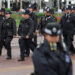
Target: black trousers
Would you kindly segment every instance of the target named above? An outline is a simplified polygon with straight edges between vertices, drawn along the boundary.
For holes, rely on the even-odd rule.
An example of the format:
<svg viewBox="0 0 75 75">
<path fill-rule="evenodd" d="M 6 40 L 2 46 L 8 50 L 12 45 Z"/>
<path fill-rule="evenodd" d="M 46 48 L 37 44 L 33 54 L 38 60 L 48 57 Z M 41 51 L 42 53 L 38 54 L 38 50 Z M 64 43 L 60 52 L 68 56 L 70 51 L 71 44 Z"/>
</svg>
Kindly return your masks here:
<svg viewBox="0 0 75 75">
<path fill-rule="evenodd" d="M 37 35 L 34 35 L 34 39 L 33 43 L 35 46 L 36 48 L 37 44 Z"/>
<path fill-rule="evenodd" d="M 63 34 L 64 38 L 64 40 L 67 46 L 69 51 L 72 52 L 74 52 L 74 47 L 72 41 L 73 43 L 73 35 L 69 33 L 70 34 Z"/>
<path fill-rule="evenodd" d="M 20 56 L 23 60 L 24 58 L 25 53 L 26 54 L 29 55 L 30 51 L 30 48 L 33 52 L 35 47 L 32 42 L 32 38 L 27 39 L 23 38 L 20 39 L 19 40 L 20 52 Z"/>
<path fill-rule="evenodd" d="M 12 57 L 11 54 L 11 42 L 13 37 L 8 37 L 4 38 L 1 42 L 0 40 L 0 56 L 2 54 L 2 50 L 3 46 L 7 49 L 7 55 L 8 57 Z"/>
</svg>

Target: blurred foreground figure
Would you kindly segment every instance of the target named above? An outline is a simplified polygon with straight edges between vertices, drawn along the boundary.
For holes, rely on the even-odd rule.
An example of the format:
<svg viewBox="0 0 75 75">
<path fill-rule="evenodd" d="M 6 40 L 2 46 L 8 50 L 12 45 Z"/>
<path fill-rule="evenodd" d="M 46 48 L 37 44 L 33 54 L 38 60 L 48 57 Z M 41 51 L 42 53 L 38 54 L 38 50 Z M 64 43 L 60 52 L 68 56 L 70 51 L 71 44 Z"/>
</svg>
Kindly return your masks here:
<svg viewBox="0 0 75 75">
<path fill-rule="evenodd" d="M 32 59 L 33 59 L 34 69 L 34 73 L 30 75 L 72 75 L 72 62 L 70 58 L 68 51 L 67 53 L 67 48 L 65 44 L 62 40 L 60 36 L 61 36 L 61 32 L 62 32 L 60 28 L 60 24 L 59 24 L 55 22 L 56 23 L 48 23 L 44 29 L 43 32 L 44 30 L 44 36 L 45 40 L 43 44 L 39 45 L 41 46 L 37 48 L 34 52 Z"/>
</svg>

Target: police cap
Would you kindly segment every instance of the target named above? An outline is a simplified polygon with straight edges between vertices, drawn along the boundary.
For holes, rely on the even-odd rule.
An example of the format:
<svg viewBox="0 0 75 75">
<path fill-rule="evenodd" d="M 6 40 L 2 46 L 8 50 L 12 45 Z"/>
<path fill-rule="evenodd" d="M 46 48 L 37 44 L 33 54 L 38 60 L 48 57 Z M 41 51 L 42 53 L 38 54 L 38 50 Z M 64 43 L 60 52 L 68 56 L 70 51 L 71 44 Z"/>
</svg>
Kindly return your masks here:
<svg viewBox="0 0 75 75">
<path fill-rule="evenodd" d="M 12 12 L 10 11 L 6 11 L 5 14 L 12 14 Z"/>
<path fill-rule="evenodd" d="M 24 16 L 26 14 L 30 15 L 30 11 L 27 9 L 23 12 Z"/>
<path fill-rule="evenodd" d="M 71 5 L 68 5 L 66 8 L 66 10 L 71 10 Z"/>
<path fill-rule="evenodd" d="M 61 26 L 60 24 L 56 22 L 51 22 L 53 23 L 47 23 L 46 27 L 44 29 L 44 33 L 45 33 L 52 36 L 56 36 L 61 34 L 62 33 Z"/>
<path fill-rule="evenodd" d="M 49 9 L 49 7 L 45 7 L 44 10 L 44 11 L 48 11 L 46 10 Z"/>
<path fill-rule="evenodd" d="M 75 6 L 72 6 L 71 9 L 74 10 L 75 10 Z"/>
<path fill-rule="evenodd" d="M 47 13 L 51 13 L 51 15 L 54 11 L 53 8 L 48 8 L 47 11 Z"/>
<path fill-rule="evenodd" d="M 33 8 L 33 5 L 31 4 L 29 4 L 28 8 Z"/>
</svg>

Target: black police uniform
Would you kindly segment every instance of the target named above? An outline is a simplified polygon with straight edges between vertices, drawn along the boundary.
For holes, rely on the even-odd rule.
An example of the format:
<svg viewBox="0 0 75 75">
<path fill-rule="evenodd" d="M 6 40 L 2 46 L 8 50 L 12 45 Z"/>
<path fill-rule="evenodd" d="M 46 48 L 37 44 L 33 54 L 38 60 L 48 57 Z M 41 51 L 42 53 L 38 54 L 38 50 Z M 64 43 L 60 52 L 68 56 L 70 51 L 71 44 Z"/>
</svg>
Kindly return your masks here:
<svg viewBox="0 0 75 75">
<path fill-rule="evenodd" d="M 57 22 L 57 20 L 55 16 L 51 15 L 49 16 L 45 15 L 41 18 L 40 23 L 40 27 L 39 27 L 41 32 L 43 33 L 43 30 L 47 23 L 52 22 Z M 52 10 L 48 8 L 47 11 L 47 13 L 52 13 Z"/>
<path fill-rule="evenodd" d="M 29 49 L 30 47 L 33 51 L 34 49 L 34 47 L 32 43 L 32 40 L 34 28 L 34 24 L 32 19 L 31 18 L 25 19 L 23 18 L 20 23 L 18 31 L 18 35 L 21 36 L 21 39 L 19 39 L 20 51 L 21 60 L 24 60 L 24 56 L 25 50 L 26 48 L 26 54 L 29 55 Z M 26 39 L 27 34 L 29 37 L 29 39 Z"/>
<path fill-rule="evenodd" d="M 31 17 L 34 23 L 34 34 L 37 29 L 37 17 L 33 11 L 31 14 L 30 12 L 30 17 Z M 34 35 L 34 44 L 36 47 L 37 43 L 37 35 Z"/>
<path fill-rule="evenodd" d="M 1 41 L 2 40 L 2 33 L 1 30 L 2 30 L 2 24 L 5 19 L 5 16 L 4 15 L 0 15 L 0 43 L 3 42 Z M 0 56 L 2 54 L 2 50 L 1 50 L 2 49 L 0 45 Z M 4 12 L 3 10 L 0 10 L 0 12 Z M 1 44 L 0 44 L 1 45 Z"/>
<path fill-rule="evenodd" d="M 7 59 L 11 59 L 12 58 L 11 51 L 11 42 L 13 38 L 13 35 L 16 35 L 16 23 L 14 19 L 10 17 L 10 18 L 4 20 L 2 24 L 2 39 L 3 37 L 1 44 L 1 49 L 3 46 L 4 45 L 7 50 L 7 55 L 8 55 Z M 7 11 L 6 14 L 11 14 L 11 12 Z"/>
<path fill-rule="evenodd" d="M 60 24 L 61 22 L 61 27 L 63 31 L 64 40 L 66 44 L 68 47 L 68 49 L 72 51 L 73 52 L 74 52 L 74 48 L 72 42 L 73 42 L 73 38 L 75 27 L 75 18 L 74 20 L 75 17 L 75 16 L 74 16 L 70 13 L 71 14 L 64 14 L 64 15 L 61 19 Z"/>
<path fill-rule="evenodd" d="M 63 42 L 57 42 L 61 45 L 60 46 L 56 44 L 58 43 L 54 43 L 57 45 L 52 45 L 54 44 L 50 42 L 50 44 L 46 39 L 43 44 L 38 48 L 34 51 L 33 57 L 32 57 L 34 65 L 34 75 L 72 75 L 72 63 L 69 55 L 66 50 L 67 49 L 66 46 L 63 46 L 66 44 L 62 45 Z M 60 30 L 58 26 L 54 26 L 53 24 L 54 27 L 51 26 L 53 25 L 49 26 L 49 28 L 46 28 L 44 32 L 47 34 L 52 35 L 50 36 L 55 36 L 59 35 L 61 31 Z"/>
</svg>

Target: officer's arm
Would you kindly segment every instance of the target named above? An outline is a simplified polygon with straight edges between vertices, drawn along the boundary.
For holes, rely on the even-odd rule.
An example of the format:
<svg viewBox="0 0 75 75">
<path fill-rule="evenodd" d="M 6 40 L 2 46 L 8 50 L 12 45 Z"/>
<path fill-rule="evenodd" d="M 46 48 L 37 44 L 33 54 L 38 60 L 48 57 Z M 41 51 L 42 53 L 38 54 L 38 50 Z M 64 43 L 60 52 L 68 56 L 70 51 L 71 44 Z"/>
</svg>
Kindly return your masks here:
<svg viewBox="0 0 75 75">
<path fill-rule="evenodd" d="M 34 25 L 34 31 L 36 31 L 37 27 L 37 17 L 34 13 L 33 17 Z"/>
<path fill-rule="evenodd" d="M 17 21 L 13 20 L 13 35 L 16 35 L 16 22 Z"/>
<path fill-rule="evenodd" d="M 67 74 L 65 75 L 74 75 L 72 74 L 73 72 L 72 62 L 71 60 L 67 69 L 67 73 L 66 71 Z"/>
<path fill-rule="evenodd" d="M 18 31 L 18 35 L 21 36 L 22 25 L 21 20 L 19 26 Z"/>
<path fill-rule="evenodd" d="M 31 20 L 29 21 L 30 27 L 29 31 L 27 35 L 28 36 L 29 36 L 33 34 L 34 28 L 34 24 L 33 20 Z"/>
</svg>

